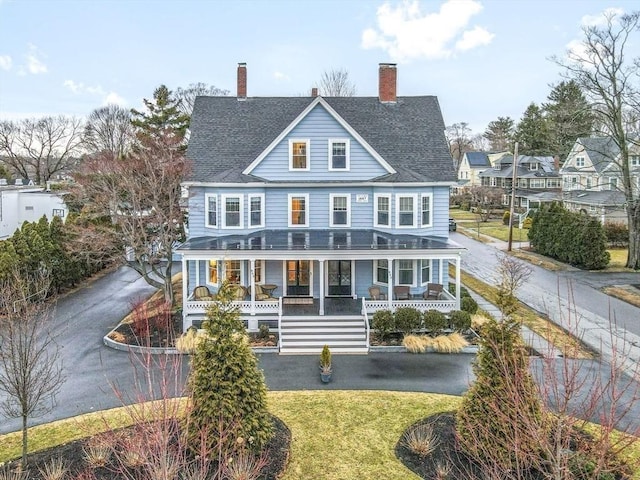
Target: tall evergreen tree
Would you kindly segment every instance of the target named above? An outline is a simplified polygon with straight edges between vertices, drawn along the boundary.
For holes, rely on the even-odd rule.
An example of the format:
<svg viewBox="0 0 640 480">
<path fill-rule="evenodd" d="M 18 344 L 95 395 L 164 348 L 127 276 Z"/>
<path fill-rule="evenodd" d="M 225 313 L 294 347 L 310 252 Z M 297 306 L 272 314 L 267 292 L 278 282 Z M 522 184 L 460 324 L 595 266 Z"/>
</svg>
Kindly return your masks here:
<svg viewBox="0 0 640 480">
<path fill-rule="evenodd" d="M 543 110 L 549 123 L 549 139 L 553 154 L 560 157 L 561 162 L 564 162 L 577 138 L 591 136 L 594 119 L 591 106 L 585 97 L 579 85 L 573 80 L 559 82 L 553 87 L 547 99 L 548 103 L 543 103 Z"/>
<path fill-rule="evenodd" d="M 542 109 L 536 104 L 532 102 L 525 111 L 522 118 L 518 124 L 515 135 L 515 140 L 519 141 L 519 154 L 528 155 L 550 155 L 551 151 L 550 142 L 549 125 Z"/>
<path fill-rule="evenodd" d="M 515 131 L 515 123 L 513 119 L 507 116 L 508 117 L 498 117 L 498 119 L 489 123 L 483 135 L 489 142 L 490 148 L 493 152 L 500 152 L 511 151 L 513 144 L 513 139 Z"/>
<path fill-rule="evenodd" d="M 190 116 L 183 113 L 180 107 L 180 100 L 176 99 L 165 85 L 162 85 L 154 91 L 153 100 L 143 99 L 147 112 L 143 112 L 133 109 L 131 110 L 132 118 L 132 124 L 136 129 L 136 135 L 143 145 L 154 141 L 166 139 L 168 135 L 181 150 L 187 149 L 184 140 L 189 126 Z"/>
</svg>

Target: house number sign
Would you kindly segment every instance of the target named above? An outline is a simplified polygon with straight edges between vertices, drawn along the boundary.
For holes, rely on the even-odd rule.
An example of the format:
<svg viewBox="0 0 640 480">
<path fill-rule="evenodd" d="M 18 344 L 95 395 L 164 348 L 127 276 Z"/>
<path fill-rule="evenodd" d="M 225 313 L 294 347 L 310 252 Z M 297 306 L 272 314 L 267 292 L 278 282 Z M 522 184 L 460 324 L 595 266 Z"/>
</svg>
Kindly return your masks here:
<svg viewBox="0 0 640 480">
<path fill-rule="evenodd" d="M 356 194 L 356 202 L 359 203 L 368 203 L 368 194 Z"/>
</svg>

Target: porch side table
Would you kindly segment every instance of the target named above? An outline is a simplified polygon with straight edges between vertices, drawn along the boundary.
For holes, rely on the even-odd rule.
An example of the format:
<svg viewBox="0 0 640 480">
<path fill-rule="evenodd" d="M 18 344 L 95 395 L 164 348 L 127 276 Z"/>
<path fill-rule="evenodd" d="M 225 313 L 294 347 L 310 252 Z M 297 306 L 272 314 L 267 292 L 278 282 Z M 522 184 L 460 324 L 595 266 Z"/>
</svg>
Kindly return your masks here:
<svg viewBox="0 0 640 480">
<path fill-rule="evenodd" d="M 262 284 L 261 286 L 262 290 L 263 290 L 268 294 L 270 298 L 273 298 L 273 292 L 277 289 L 277 285 L 273 284 Z"/>
</svg>

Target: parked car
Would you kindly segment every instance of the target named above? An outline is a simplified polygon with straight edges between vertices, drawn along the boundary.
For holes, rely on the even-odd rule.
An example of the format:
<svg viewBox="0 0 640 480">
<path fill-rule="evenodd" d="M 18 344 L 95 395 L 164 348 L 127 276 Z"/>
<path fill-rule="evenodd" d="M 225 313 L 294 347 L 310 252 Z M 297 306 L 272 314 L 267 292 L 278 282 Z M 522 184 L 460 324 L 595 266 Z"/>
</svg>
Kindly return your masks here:
<svg viewBox="0 0 640 480">
<path fill-rule="evenodd" d="M 457 230 L 457 226 L 456 222 L 453 218 L 449 218 L 449 231 L 455 231 Z"/>
</svg>

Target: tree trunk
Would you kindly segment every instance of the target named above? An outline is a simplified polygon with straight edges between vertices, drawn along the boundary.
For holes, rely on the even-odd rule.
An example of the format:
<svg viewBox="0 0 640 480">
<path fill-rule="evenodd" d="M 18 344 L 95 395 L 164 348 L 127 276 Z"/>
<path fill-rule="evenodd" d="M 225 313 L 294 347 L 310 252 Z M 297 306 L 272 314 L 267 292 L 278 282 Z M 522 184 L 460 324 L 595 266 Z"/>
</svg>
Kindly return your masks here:
<svg viewBox="0 0 640 480">
<path fill-rule="evenodd" d="M 26 470 L 27 450 L 27 444 L 28 440 L 27 433 L 27 416 L 23 414 L 22 419 L 22 456 L 21 461 L 22 471 Z"/>
<path fill-rule="evenodd" d="M 626 267 L 638 270 L 640 269 L 640 200 L 638 200 L 627 206 L 629 239 L 628 255 Z"/>
</svg>

